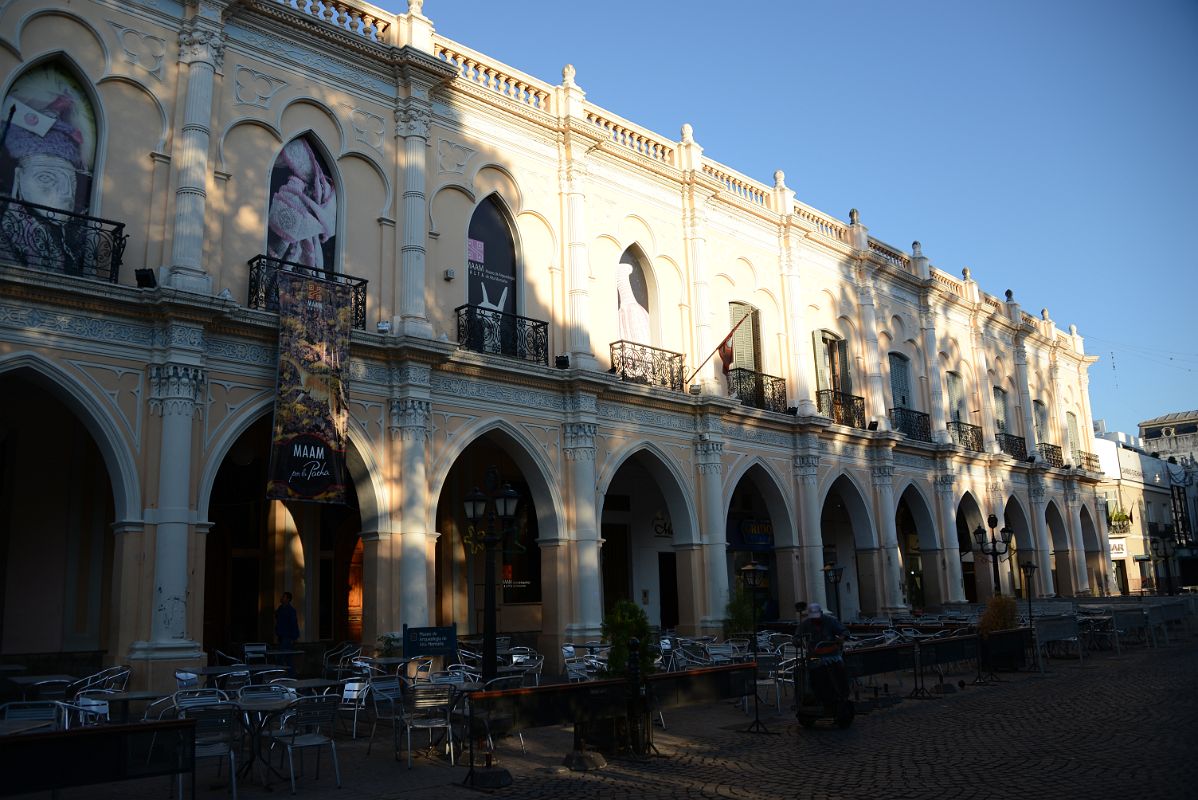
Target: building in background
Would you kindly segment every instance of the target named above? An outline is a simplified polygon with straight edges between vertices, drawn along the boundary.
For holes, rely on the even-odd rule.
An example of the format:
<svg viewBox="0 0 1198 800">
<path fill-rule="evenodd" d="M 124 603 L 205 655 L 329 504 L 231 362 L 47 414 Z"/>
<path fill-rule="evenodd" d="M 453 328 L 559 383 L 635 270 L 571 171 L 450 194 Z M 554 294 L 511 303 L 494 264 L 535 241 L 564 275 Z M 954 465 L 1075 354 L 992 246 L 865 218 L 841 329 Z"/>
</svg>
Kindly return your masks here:
<svg viewBox="0 0 1198 800">
<path fill-rule="evenodd" d="M 293 592 L 304 642 L 375 639 L 406 624 L 482 629 L 484 528 L 465 515 L 475 487 L 520 498 L 500 537 L 499 625 L 555 653 L 560 642 L 598 636 L 604 611 L 620 598 L 639 602 L 655 626 L 717 633 L 742 565 L 765 563 L 772 608 L 828 598 L 825 566 L 844 568 L 833 603 L 841 617 L 874 616 L 988 599 L 994 573 L 974 534 L 1013 537 L 998 578 L 1002 593 L 1041 596 L 1106 594 L 1111 579 L 1105 512 L 1100 510 L 1083 338 L 1014 299 L 985 293 L 969 271 L 939 271 L 914 243 L 909 253 L 873 238 L 855 210 L 846 222 L 800 202 L 779 172 L 764 184 L 713 158 L 688 124 L 670 138 L 591 103 L 571 66 L 552 84 L 437 34 L 420 1 L 398 16 L 363 3 L 290 4 L 271 0 L 15 0 L 0 6 L 0 90 L 12 119 L 0 167 L 0 513 L 7 522 L 0 539 L 0 653 L 73 653 L 81 660 L 133 663 L 137 684 L 163 684 L 217 650 L 269 638 L 275 598 Z M 278 377 L 286 372 L 326 406 L 345 397 L 346 503 L 327 505 L 265 496 Z M 319 347 L 280 354 L 280 274 L 293 273 L 343 288 L 352 329 L 346 364 Z M 1040 566 L 1026 587 L 1017 562 Z"/>
<path fill-rule="evenodd" d="M 1198 410 L 1167 414 L 1139 423 L 1139 429 L 1145 450 L 1168 461 L 1176 511 L 1175 526 L 1178 540 L 1177 547 L 1182 584 L 1186 586 L 1198 586 L 1198 543 L 1193 525 L 1198 521 Z"/>
</svg>

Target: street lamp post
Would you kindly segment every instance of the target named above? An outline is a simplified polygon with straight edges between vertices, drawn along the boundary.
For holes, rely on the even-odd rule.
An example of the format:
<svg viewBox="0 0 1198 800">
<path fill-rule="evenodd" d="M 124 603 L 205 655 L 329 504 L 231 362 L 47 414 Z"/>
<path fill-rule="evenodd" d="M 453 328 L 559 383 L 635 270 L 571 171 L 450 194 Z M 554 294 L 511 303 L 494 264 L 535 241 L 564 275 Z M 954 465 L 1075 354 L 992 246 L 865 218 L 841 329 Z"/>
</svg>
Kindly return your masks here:
<svg viewBox="0 0 1198 800">
<path fill-rule="evenodd" d="M 465 497 L 465 510 L 467 518 L 475 528 L 485 527 L 483 542 L 485 546 L 483 647 L 481 671 L 484 684 L 497 676 L 495 573 L 495 550 L 515 516 L 519 495 L 508 483 L 502 489 L 489 495 L 485 494 L 477 487 Z M 500 522 L 500 528 L 496 530 L 496 519 Z"/>
<path fill-rule="evenodd" d="M 751 652 L 754 663 L 754 672 L 752 689 L 754 709 L 754 722 L 744 732 L 772 734 L 760 720 L 759 711 L 759 702 L 757 688 L 757 592 L 762 585 L 769 568 L 753 560 L 740 569 L 741 579 L 750 596 L 752 607 L 752 628 L 750 640 Z"/>
<path fill-rule="evenodd" d="M 1166 574 L 1166 594 L 1173 596 L 1174 592 L 1173 579 L 1171 569 L 1171 561 L 1176 549 L 1173 539 L 1168 537 L 1155 537 L 1151 539 L 1151 548 L 1156 559 L 1164 561 Z"/>
<path fill-rule="evenodd" d="M 1018 565 L 1024 576 L 1024 589 L 1027 597 L 1028 615 L 1028 624 L 1030 631 L 1035 663 L 1039 666 L 1039 651 L 1036 639 L 1036 630 L 1034 625 L 1032 599 L 1034 574 L 1039 567 L 1033 561 L 1029 560 Z"/>
<path fill-rule="evenodd" d="M 833 586 L 836 615 L 838 620 L 842 618 L 839 595 L 839 585 L 842 579 L 844 566 L 837 566 L 833 563 L 829 562 L 821 569 L 824 573 L 826 582 Z"/>
<path fill-rule="evenodd" d="M 982 554 L 991 558 L 993 567 L 994 591 L 994 596 L 1002 596 L 1001 585 L 998 567 L 999 561 L 1010 552 L 1010 543 L 1013 533 L 1011 529 L 1005 526 L 999 531 L 999 537 L 995 538 L 994 531 L 998 524 L 998 519 L 996 515 L 990 514 L 987 519 L 987 524 L 990 529 L 990 534 L 988 538 L 986 532 L 979 524 L 973 533 L 974 538 Z"/>
</svg>

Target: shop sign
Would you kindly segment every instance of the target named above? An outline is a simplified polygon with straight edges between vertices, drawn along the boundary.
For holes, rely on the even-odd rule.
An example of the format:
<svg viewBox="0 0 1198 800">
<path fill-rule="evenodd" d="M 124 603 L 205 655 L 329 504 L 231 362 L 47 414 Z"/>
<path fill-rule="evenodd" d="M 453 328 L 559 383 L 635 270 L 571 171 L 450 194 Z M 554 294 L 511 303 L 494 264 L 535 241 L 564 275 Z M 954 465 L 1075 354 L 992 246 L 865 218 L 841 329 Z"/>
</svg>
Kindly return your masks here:
<svg viewBox="0 0 1198 800">
<path fill-rule="evenodd" d="M 1120 539 L 1113 539 L 1109 541 L 1110 549 L 1110 559 L 1119 559 L 1126 558 L 1127 554 L 1126 545 L 1126 540 Z"/>
</svg>

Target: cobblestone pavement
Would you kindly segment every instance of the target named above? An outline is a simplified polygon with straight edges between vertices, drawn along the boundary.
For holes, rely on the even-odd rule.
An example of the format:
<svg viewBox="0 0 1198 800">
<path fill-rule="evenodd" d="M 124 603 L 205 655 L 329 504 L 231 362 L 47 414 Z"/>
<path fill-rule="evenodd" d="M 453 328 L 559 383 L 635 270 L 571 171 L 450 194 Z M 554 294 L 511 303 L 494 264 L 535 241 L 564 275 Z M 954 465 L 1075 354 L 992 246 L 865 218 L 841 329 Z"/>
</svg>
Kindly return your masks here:
<svg viewBox="0 0 1198 800">
<path fill-rule="evenodd" d="M 528 731 L 526 756 L 514 738 L 501 741 L 499 755 L 514 777 L 513 785 L 493 793 L 504 800 L 574 797 L 601 800 L 608 798 L 815 798 L 1149 798 L 1153 800 L 1193 797 L 1198 781 L 1198 636 L 1165 647 L 1097 654 L 1084 660 L 1052 660 L 1046 673 L 1003 673 L 1001 683 L 970 687 L 935 699 L 911 700 L 858 716 L 851 729 L 801 729 L 790 714 L 762 705 L 762 719 L 776 735 L 742 733 L 751 721 L 736 705 L 721 703 L 666 712 L 667 729 L 654 734 L 660 757 L 615 760 L 602 770 L 574 774 L 560 765 L 572 742 L 567 726 Z M 335 790 L 326 752 L 319 782 L 310 774 L 300 779 L 298 796 L 312 798 L 414 800 L 477 798 L 481 792 L 461 786 L 466 769 L 422 753 L 411 771 L 391 758 L 389 731 L 381 732 L 369 758 L 363 740 L 337 739 L 344 788 Z M 165 798 L 167 780 L 157 779 L 64 791 L 63 798 Z M 229 797 L 213 766 L 201 765 L 197 796 L 211 800 Z M 240 797 L 269 797 L 261 787 L 241 784 Z M 890 689 L 898 695 L 911 691 L 910 677 Z M 286 781 L 274 784 L 274 794 L 287 795 Z M 971 681 L 972 674 L 952 677 Z"/>
</svg>

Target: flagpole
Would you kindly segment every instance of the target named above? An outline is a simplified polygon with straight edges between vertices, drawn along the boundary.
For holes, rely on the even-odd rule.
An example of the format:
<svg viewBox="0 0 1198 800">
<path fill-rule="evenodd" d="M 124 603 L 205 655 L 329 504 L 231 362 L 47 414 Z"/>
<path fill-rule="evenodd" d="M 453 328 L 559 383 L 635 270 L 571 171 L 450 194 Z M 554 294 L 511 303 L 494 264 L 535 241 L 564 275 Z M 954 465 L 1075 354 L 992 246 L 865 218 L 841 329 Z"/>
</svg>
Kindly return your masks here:
<svg viewBox="0 0 1198 800">
<path fill-rule="evenodd" d="M 698 365 L 684 383 L 684 385 L 690 385 L 690 382 L 706 364 L 735 333 L 738 329 L 746 320 L 750 318 L 751 313 L 744 315 L 736 324 L 728 334 L 720 340 L 720 344 Z"/>
</svg>

